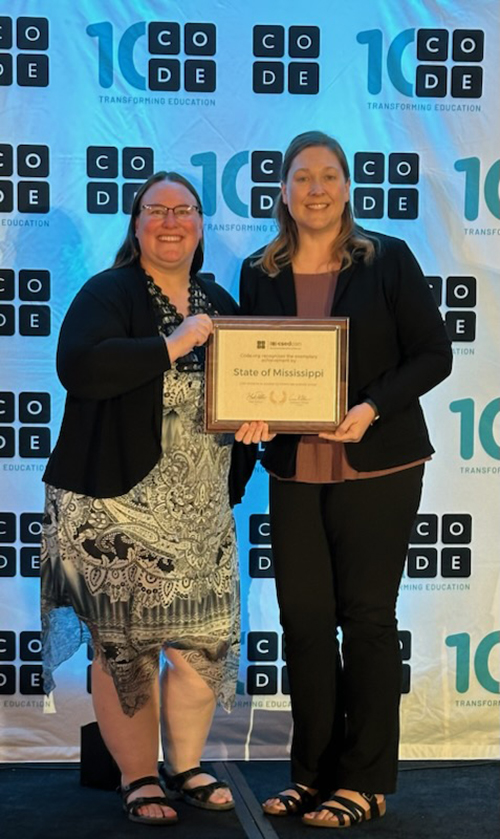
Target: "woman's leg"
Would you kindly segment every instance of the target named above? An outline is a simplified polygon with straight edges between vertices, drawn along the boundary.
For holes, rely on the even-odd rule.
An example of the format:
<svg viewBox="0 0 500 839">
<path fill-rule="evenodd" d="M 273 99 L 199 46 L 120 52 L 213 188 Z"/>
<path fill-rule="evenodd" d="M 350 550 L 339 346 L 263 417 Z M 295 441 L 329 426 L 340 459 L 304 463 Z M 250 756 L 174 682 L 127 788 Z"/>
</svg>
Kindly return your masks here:
<svg viewBox="0 0 500 839">
<path fill-rule="evenodd" d="M 292 781 L 314 790 L 329 782 L 336 753 L 341 749 L 343 738 L 343 711 L 338 689 L 339 656 L 336 635 L 335 601 L 331 560 L 323 519 L 323 486 L 286 482 L 271 478 L 270 489 L 271 534 L 280 619 L 284 630 L 294 729 L 292 748 Z"/>
<path fill-rule="evenodd" d="M 370 792 L 377 788 L 383 792 L 394 792 L 396 785 L 399 733 L 399 708 L 401 688 L 401 663 L 396 615 L 396 602 L 412 527 L 420 502 L 423 468 L 419 466 L 383 477 L 344 484 L 331 500 L 334 507 L 327 520 L 335 522 L 332 534 L 336 573 L 339 622 L 343 633 L 344 686 L 347 721 L 346 741 L 339 767 L 339 780 L 342 786 Z"/>
<path fill-rule="evenodd" d="M 119 767 L 122 774 L 122 785 L 126 785 L 143 776 L 158 776 L 159 724 L 159 705 L 157 680 L 151 687 L 151 695 L 147 703 L 130 718 L 123 711 L 112 677 L 104 671 L 97 658 L 92 663 L 92 698 L 95 712 L 101 734 L 106 745 Z M 171 807 L 153 804 L 139 808 L 139 815 L 152 818 L 171 817 L 175 814 Z M 130 794 L 128 802 L 140 797 L 157 796 L 163 794 L 157 785 L 146 785 Z"/>
<path fill-rule="evenodd" d="M 167 653 L 169 664 L 164 667 L 161 676 L 161 714 L 163 746 L 170 770 L 176 774 L 199 765 L 211 725 L 216 704 L 214 693 L 203 678 L 187 661 L 179 650 L 168 648 Z M 208 800 L 213 803 L 225 803 L 232 800 L 230 789 L 221 788 L 214 791 Z M 186 788 L 207 784 L 216 779 L 208 774 L 200 774 L 186 781 Z"/>
<path fill-rule="evenodd" d="M 382 802 L 382 794 L 394 792 L 396 787 L 399 733 L 399 706 L 401 686 L 401 665 L 395 609 L 398 590 L 406 556 L 409 537 L 420 499 L 423 467 L 414 467 L 388 476 L 345 483 L 331 488 L 326 498 L 326 514 L 334 564 L 339 623 L 343 633 L 343 681 L 346 716 L 346 741 L 337 766 L 336 794 L 349 798 L 367 809 L 368 805 L 358 796 L 358 792 L 377 793 L 377 800 Z M 320 818 L 335 819 L 334 815 L 324 810 Z"/>
</svg>

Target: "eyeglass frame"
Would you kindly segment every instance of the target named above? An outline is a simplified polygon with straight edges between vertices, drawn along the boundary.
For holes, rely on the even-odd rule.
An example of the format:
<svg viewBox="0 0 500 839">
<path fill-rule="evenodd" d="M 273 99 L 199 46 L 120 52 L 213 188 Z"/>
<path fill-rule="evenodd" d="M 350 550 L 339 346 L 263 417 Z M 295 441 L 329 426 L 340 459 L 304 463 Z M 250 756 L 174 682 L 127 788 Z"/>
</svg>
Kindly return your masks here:
<svg viewBox="0 0 500 839">
<path fill-rule="evenodd" d="M 168 212 L 171 210 L 175 219 L 182 219 L 183 216 L 176 214 L 176 210 L 181 207 L 190 211 L 186 217 L 187 218 L 191 217 L 193 210 L 201 216 L 202 212 L 201 208 L 197 205 L 179 204 L 172 207 L 161 204 L 141 204 L 141 210 L 149 210 L 152 208 L 157 208 L 161 210 L 161 216 L 163 220 L 168 218 Z"/>
</svg>

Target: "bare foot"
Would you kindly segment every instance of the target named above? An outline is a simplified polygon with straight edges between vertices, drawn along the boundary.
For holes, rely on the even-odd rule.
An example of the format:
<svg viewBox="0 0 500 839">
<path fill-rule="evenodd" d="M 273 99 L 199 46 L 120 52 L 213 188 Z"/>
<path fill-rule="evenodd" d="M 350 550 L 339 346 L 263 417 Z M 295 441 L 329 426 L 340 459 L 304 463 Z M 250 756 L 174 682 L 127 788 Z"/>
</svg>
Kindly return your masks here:
<svg viewBox="0 0 500 839">
<path fill-rule="evenodd" d="M 316 811 L 303 815 L 303 821 L 332 821 L 332 826 L 340 826 L 340 820 L 338 816 L 326 809 L 317 809 Z M 335 791 L 334 795 L 348 799 L 362 808 L 365 813 L 369 813 L 370 807 L 366 799 L 358 792 L 351 790 L 341 788 Z M 354 822 L 346 807 L 337 801 L 327 800 L 323 804 L 335 807 L 346 812 L 346 823 Z M 381 816 L 385 812 L 385 799 L 383 794 L 376 794 L 376 800 L 378 805 L 384 805 L 381 809 Z"/>
</svg>

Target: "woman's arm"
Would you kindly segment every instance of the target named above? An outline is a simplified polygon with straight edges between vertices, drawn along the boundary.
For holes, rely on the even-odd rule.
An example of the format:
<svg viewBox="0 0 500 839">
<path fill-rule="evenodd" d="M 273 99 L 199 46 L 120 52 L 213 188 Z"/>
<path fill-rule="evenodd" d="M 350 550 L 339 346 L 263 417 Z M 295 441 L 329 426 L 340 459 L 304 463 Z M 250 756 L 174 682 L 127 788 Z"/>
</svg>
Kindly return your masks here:
<svg viewBox="0 0 500 839">
<path fill-rule="evenodd" d="M 387 295 L 393 318 L 399 347 L 400 362 L 364 386 L 359 401 L 370 399 L 376 406 L 381 418 L 396 412 L 437 385 L 450 374 L 452 366 L 452 349 L 442 318 L 419 264 L 406 244 L 399 242 L 398 252 L 390 258 L 397 261 L 391 268 L 391 283 L 388 287 Z"/>
<path fill-rule="evenodd" d="M 80 398 L 97 399 L 111 398 L 133 390 L 161 374 L 171 366 L 166 344 L 160 335 L 136 338 L 129 336 L 129 315 L 122 299 L 112 300 L 109 295 L 98 295 L 85 286 L 77 295 L 71 305 L 61 327 L 57 353 L 57 370 L 61 382 L 69 393 Z"/>
</svg>

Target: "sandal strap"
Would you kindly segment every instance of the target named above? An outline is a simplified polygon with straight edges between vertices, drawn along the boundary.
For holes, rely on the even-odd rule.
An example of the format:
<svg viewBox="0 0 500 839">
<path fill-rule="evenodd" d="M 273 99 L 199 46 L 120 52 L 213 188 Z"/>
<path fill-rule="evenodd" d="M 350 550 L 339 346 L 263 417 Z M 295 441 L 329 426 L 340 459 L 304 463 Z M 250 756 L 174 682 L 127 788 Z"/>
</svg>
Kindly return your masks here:
<svg viewBox="0 0 500 839">
<path fill-rule="evenodd" d="M 300 800 L 293 796 L 289 794 L 283 793 L 278 793 L 274 798 L 284 805 L 285 808 L 288 813 L 292 813 L 294 814 L 298 812 L 300 805 Z"/>
<path fill-rule="evenodd" d="M 350 799 L 337 795 L 333 795 L 329 800 L 342 804 L 346 809 L 354 821 L 358 821 L 362 819 L 365 815 L 365 811 L 363 807 Z"/>
<path fill-rule="evenodd" d="M 322 803 L 315 810 L 320 813 L 323 809 L 330 812 L 338 818 L 341 825 L 345 825 L 345 818 L 348 817 L 351 825 L 359 823 L 366 819 L 366 811 L 358 804 L 350 799 L 337 795 L 332 795 L 328 800 L 344 806 L 338 807 L 331 804 Z"/>
<path fill-rule="evenodd" d="M 308 804 L 316 799 L 317 793 L 314 794 L 305 789 L 297 783 L 292 783 L 289 788 L 292 789 L 298 793 L 301 802 Z"/>
<path fill-rule="evenodd" d="M 127 812 L 135 815 L 140 808 L 152 804 L 157 804 L 165 806 L 170 806 L 168 799 L 164 796 L 156 796 L 152 797 L 140 797 L 133 800 L 123 802 Z"/>
<path fill-rule="evenodd" d="M 230 789 L 228 783 L 223 780 L 216 780 L 196 786 L 186 788 L 185 783 L 191 778 L 201 774 L 209 774 L 206 770 L 199 766 L 186 770 L 175 775 L 169 775 L 163 765 L 160 770 L 165 782 L 167 789 L 174 790 L 185 798 L 193 799 L 205 804 L 214 792 L 219 789 Z"/>
<path fill-rule="evenodd" d="M 169 775 L 164 767 L 162 767 L 162 773 L 167 781 L 168 784 L 180 791 L 187 780 L 200 774 L 207 774 L 206 770 L 199 766 L 197 766 L 176 774 L 174 775 Z"/>
<path fill-rule="evenodd" d="M 305 812 L 308 808 L 313 806 L 316 800 L 316 795 L 309 792 L 297 784 L 293 783 L 289 788 L 297 793 L 299 797 L 290 794 L 285 792 L 273 796 L 284 805 L 288 813 L 299 814 Z"/>
<path fill-rule="evenodd" d="M 185 797 L 190 797 L 202 802 L 207 802 L 208 800 L 215 790 L 220 789 L 229 789 L 228 784 L 223 781 L 214 781 L 205 785 L 201 785 L 196 787 L 186 788 L 182 789 L 182 792 Z"/>
<path fill-rule="evenodd" d="M 130 784 L 119 787 L 118 790 L 121 794 L 124 800 L 125 801 L 129 794 L 143 786 L 149 785 L 153 785 L 161 787 L 161 779 L 157 776 L 145 776 L 132 781 Z"/>
<path fill-rule="evenodd" d="M 348 817 L 350 821 L 349 824 L 351 825 L 357 823 L 358 819 L 355 817 L 353 817 L 351 813 L 345 810 L 335 806 L 326 804 L 322 804 L 318 806 L 314 812 L 321 812 L 326 810 L 334 815 L 338 818 L 339 824 L 340 826 L 344 826 L 346 822 L 346 817 Z"/>
<path fill-rule="evenodd" d="M 366 800 L 370 807 L 371 818 L 374 818 L 380 815 L 380 808 L 376 798 L 375 794 L 366 793 L 361 791 L 360 795 Z"/>
</svg>

